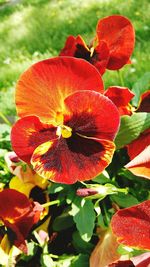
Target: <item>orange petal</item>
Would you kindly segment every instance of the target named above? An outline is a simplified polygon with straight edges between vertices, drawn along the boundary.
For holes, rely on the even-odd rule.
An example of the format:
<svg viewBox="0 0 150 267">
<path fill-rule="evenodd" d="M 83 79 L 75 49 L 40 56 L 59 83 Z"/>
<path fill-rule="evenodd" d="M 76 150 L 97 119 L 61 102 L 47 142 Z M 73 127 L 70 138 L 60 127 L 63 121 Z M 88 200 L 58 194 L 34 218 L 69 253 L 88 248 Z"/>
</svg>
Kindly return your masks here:
<svg viewBox="0 0 150 267">
<path fill-rule="evenodd" d="M 97 70 L 89 63 L 83 60 L 69 57 L 58 57 L 39 62 L 35 64 L 22 74 L 17 84 L 16 97 L 16 103 L 18 115 L 22 117 L 29 115 L 35 115 L 40 117 L 40 119 L 45 121 L 49 123 L 53 121 L 58 113 L 62 112 L 64 108 L 64 100 L 69 94 L 79 90 L 92 90 L 104 93 L 103 92 L 103 82 Z"/>
<path fill-rule="evenodd" d="M 90 267 L 105 267 L 117 260 L 121 257 L 117 251 L 119 245 L 116 239 L 116 238 L 109 229 L 109 230 L 104 232 L 103 235 L 100 236 L 100 240 L 93 251 L 90 258 Z"/>
<path fill-rule="evenodd" d="M 111 221 L 111 225 L 113 232 L 117 237 L 117 241 L 122 244 L 140 249 L 150 249 L 150 234 L 149 236 L 150 230 L 150 200 L 147 200 L 135 206 L 128 208 L 120 210 L 113 216 Z"/>
<path fill-rule="evenodd" d="M 139 176 L 150 179 L 150 145 L 148 146 L 139 154 L 132 160 L 126 165 L 125 164 L 125 168 L 126 168 L 132 172 L 134 174 L 138 176 Z"/>
<path fill-rule="evenodd" d="M 36 147 L 45 142 L 55 137 L 56 128 L 50 125 L 42 123 L 37 116 L 28 116 L 21 119 L 16 122 L 12 129 L 11 136 L 11 140 L 13 149 L 19 157 L 19 158 L 28 163 L 30 163 L 30 160 L 33 152 Z"/>
<path fill-rule="evenodd" d="M 110 52 L 110 58 L 107 67 L 108 69 L 113 70 L 119 69 L 126 64 L 127 64 L 130 57 L 133 51 L 134 46 L 135 36 L 134 29 L 130 21 L 125 17 L 118 15 L 112 15 L 99 20 L 96 30 L 99 42 L 104 40 L 107 44 L 109 48 Z"/>
</svg>

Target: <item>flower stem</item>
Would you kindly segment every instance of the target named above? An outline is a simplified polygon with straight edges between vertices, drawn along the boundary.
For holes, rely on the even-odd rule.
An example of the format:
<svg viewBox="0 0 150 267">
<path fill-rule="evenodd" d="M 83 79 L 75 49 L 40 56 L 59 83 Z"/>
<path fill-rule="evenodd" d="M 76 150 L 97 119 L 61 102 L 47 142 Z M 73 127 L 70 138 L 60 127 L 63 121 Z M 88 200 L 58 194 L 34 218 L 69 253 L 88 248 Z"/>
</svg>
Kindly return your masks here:
<svg viewBox="0 0 150 267">
<path fill-rule="evenodd" d="M 5 115 L 1 112 L 0 111 L 0 116 L 5 123 L 10 126 L 11 126 L 11 123 L 10 122 Z"/>
<path fill-rule="evenodd" d="M 122 72 L 119 70 L 117 71 L 120 82 L 122 87 L 124 87 L 124 78 L 123 80 Z"/>
<path fill-rule="evenodd" d="M 57 205 L 61 204 L 60 203 L 60 200 L 53 200 L 55 201 L 51 201 L 41 205 L 45 208 L 50 206 L 58 204 Z"/>
</svg>

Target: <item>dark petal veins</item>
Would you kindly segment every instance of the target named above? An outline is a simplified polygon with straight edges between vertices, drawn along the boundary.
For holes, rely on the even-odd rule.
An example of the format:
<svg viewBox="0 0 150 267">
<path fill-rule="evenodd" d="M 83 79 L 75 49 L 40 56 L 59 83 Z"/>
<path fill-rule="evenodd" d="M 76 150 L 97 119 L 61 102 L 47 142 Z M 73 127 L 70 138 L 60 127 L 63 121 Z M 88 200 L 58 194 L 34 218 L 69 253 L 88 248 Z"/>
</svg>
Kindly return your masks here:
<svg viewBox="0 0 150 267">
<path fill-rule="evenodd" d="M 38 147 L 34 152 L 32 158 L 32 163 L 33 167 L 40 175 L 56 182 L 66 183 L 69 184 L 74 183 L 78 180 L 88 180 L 93 178 L 105 168 L 110 162 L 113 154 L 114 148 L 114 144 L 110 141 L 87 138 L 82 137 L 74 133 L 70 138 L 63 139 L 63 138 L 53 140 L 52 142 L 48 142 Z"/>
</svg>

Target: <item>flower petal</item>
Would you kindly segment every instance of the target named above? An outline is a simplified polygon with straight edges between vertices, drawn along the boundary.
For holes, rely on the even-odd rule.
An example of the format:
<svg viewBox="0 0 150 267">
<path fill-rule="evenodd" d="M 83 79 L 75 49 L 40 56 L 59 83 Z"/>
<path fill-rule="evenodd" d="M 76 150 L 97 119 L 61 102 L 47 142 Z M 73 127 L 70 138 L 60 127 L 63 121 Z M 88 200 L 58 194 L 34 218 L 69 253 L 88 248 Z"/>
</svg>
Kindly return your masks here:
<svg viewBox="0 0 150 267">
<path fill-rule="evenodd" d="M 150 145 L 150 129 L 147 130 L 142 133 L 141 134 L 138 138 L 133 141 L 127 146 L 128 154 L 131 160 L 135 158 L 137 156 L 149 145 Z"/>
<path fill-rule="evenodd" d="M 30 161 L 32 154 L 36 147 L 45 142 L 54 138 L 56 129 L 52 126 L 47 124 L 43 124 L 39 119 L 38 117 L 34 116 L 28 116 L 21 119 L 16 122 L 12 129 L 11 136 L 11 140 L 13 149 L 19 157 L 19 158 L 28 163 L 30 163 Z"/>
<path fill-rule="evenodd" d="M 45 121 L 49 123 L 56 119 L 54 118 L 58 112 L 62 112 L 64 108 L 64 100 L 69 94 L 79 90 L 92 90 L 104 93 L 103 92 L 103 82 L 97 70 L 89 63 L 81 59 L 74 58 L 68 57 L 58 57 L 42 61 L 35 64 L 22 74 L 19 81 L 18 81 L 16 93 L 16 103 L 18 115 L 22 117 L 29 115 L 35 115 L 40 117 L 40 119 Z"/>
<path fill-rule="evenodd" d="M 139 106 L 137 110 L 139 112 L 150 112 L 150 90 L 147 91 L 141 95 Z"/>
<path fill-rule="evenodd" d="M 113 262 L 119 259 L 120 259 L 121 256 L 117 251 L 119 245 L 116 240 L 116 238 L 109 229 L 100 235 L 100 239 L 98 243 L 92 253 L 90 259 L 90 267 L 104 267 L 108 266 Z"/>
<path fill-rule="evenodd" d="M 11 223 L 7 220 L 4 220 L 4 223 L 6 227 L 7 227 L 13 231 L 13 234 L 10 235 L 10 239 L 11 241 L 14 245 L 25 253 L 27 253 L 27 248 L 25 240 L 27 237 L 33 225 L 37 223 L 39 221 L 40 217 L 40 215 L 43 210 L 42 206 L 38 203 L 34 202 L 36 203 L 30 203 L 30 211 L 26 214 L 22 214 L 22 216 L 17 220 L 13 223 Z M 12 207 L 13 209 L 16 207 Z"/>
<path fill-rule="evenodd" d="M 125 87 L 113 86 L 111 86 L 106 90 L 104 94 L 117 106 L 118 110 L 120 115 L 131 115 L 132 113 L 130 108 L 129 103 L 134 96 L 134 93 L 132 91 Z"/>
<path fill-rule="evenodd" d="M 101 75 L 103 75 L 107 67 L 108 61 L 109 63 L 110 54 L 108 46 L 106 42 L 104 41 L 100 41 L 98 45 L 95 47 L 94 52 L 89 61 L 91 63 L 97 68 Z"/>
<path fill-rule="evenodd" d="M 4 189 L 4 190 L 0 192 L 0 218 L 3 220 L 14 221 L 19 219 L 23 215 L 28 213 L 31 207 L 31 204 L 27 197 L 23 194 L 13 189 Z M 4 204 L 5 202 L 5 206 Z"/>
<path fill-rule="evenodd" d="M 81 91 L 73 94 L 67 97 L 64 101 L 67 107 L 68 113 L 70 112 L 70 115 L 64 116 L 64 120 L 66 125 L 73 129 L 73 131 L 78 132 L 78 133 L 87 137 L 92 137 L 100 139 L 104 139 L 113 140 L 115 137 L 119 127 L 119 115 L 118 111 L 116 107 L 108 98 L 104 96 L 99 93 L 91 91 Z"/>
<path fill-rule="evenodd" d="M 106 140 L 101 140 L 94 138 L 85 138 L 75 134 L 68 138 L 62 138 L 45 143 L 36 148 L 33 154 L 31 161 L 34 169 L 37 173 L 43 177 L 47 178 L 56 182 L 70 184 L 75 183 L 77 180 L 82 181 L 91 179 L 104 170 L 106 167 L 111 162 L 115 147 L 114 143 L 110 141 Z"/>
<path fill-rule="evenodd" d="M 110 267 L 135 267 L 135 266 L 132 261 L 128 260 L 125 260 L 121 261 L 115 262 L 107 266 Z"/>
<path fill-rule="evenodd" d="M 105 72 L 109 59 L 109 49 L 106 42 L 102 41 L 100 41 L 97 45 L 97 38 L 94 38 L 94 39 L 88 47 L 80 35 L 79 35 L 76 37 L 75 37 L 71 35 L 67 39 L 64 47 L 61 51 L 59 55 L 62 56 L 70 56 L 78 58 L 81 58 L 86 60 L 95 66 L 101 74 L 101 75 Z M 93 53 L 92 51 L 93 48 Z M 96 42 L 96 46 L 95 44 Z"/>
<path fill-rule="evenodd" d="M 150 145 L 148 146 L 138 155 L 126 165 L 125 164 L 125 168 L 126 168 L 132 172 L 134 174 L 138 176 L 139 176 L 150 179 Z"/>
<path fill-rule="evenodd" d="M 131 259 L 135 265 L 137 267 L 149 267 L 150 265 L 150 252 L 146 252 L 146 253 L 141 254 L 137 256 L 131 258 Z"/>
<path fill-rule="evenodd" d="M 134 38 L 135 40 L 134 33 L 134 29 L 130 21 L 125 17 L 118 15 L 112 15 L 99 20 L 96 30 L 99 42 L 104 40 L 107 44 L 109 48 L 110 52 L 110 58 L 107 67 L 108 69 L 113 70 L 119 69 L 128 62 L 129 59 L 133 51 L 134 45 Z"/>
<path fill-rule="evenodd" d="M 30 193 L 30 192 L 35 186 L 35 184 L 31 182 L 25 183 L 19 178 L 16 176 L 14 176 L 11 180 L 9 184 L 9 188 L 12 189 L 14 189 L 24 194 L 28 197 L 29 197 Z"/>
<path fill-rule="evenodd" d="M 78 58 L 82 58 L 88 60 L 90 57 L 90 51 L 86 44 L 80 35 L 79 35 L 76 37 L 72 36 L 68 36 L 64 47 L 61 51 L 59 55 L 60 56 L 70 56 Z"/>
<path fill-rule="evenodd" d="M 147 200 L 140 204 L 132 207 L 120 210 L 112 217 L 111 225 L 113 232 L 117 237 L 117 241 L 122 244 L 133 247 L 143 249 L 150 249 L 150 234 L 149 236 L 150 230 L 150 200 Z"/>
</svg>

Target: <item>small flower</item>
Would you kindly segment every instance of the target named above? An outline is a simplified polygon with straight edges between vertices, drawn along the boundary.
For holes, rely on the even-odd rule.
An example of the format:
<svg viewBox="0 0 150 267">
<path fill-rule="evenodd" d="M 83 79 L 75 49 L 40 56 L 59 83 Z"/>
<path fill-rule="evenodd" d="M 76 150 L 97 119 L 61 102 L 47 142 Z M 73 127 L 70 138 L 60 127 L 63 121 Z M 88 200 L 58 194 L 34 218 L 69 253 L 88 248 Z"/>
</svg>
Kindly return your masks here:
<svg viewBox="0 0 150 267">
<path fill-rule="evenodd" d="M 133 51 L 134 45 L 134 29 L 130 21 L 125 17 L 118 15 L 113 15 L 104 18 L 98 21 L 96 29 L 96 36 L 88 47 L 80 35 L 76 37 L 72 36 L 72 35 L 67 38 L 64 48 L 61 51 L 59 55 L 62 56 L 69 56 L 78 58 L 82 58 L 88 61 L 96 67 L 101 74 L 105 73 L 106 68 L 110 70 L 117 70 L 121 68 L 126 64 L 130 64 L 130 57 Z"/>
<path fill-rule="evenodd" d="M 7 228 L 7 232 L 10 242 L 25 253 L 27 253 L 27 249 L 25 241 L 33 225 L 37 223 L 39 221 L 41 213 L 43 212 L 43 208 L 42 207 L 39 203 L 30 201 L 29 200 L 25 195 L 15 190 L 11 189 L 4 189 L 0 194 L 0 218 L 4 224 Z"/>
</svg>

